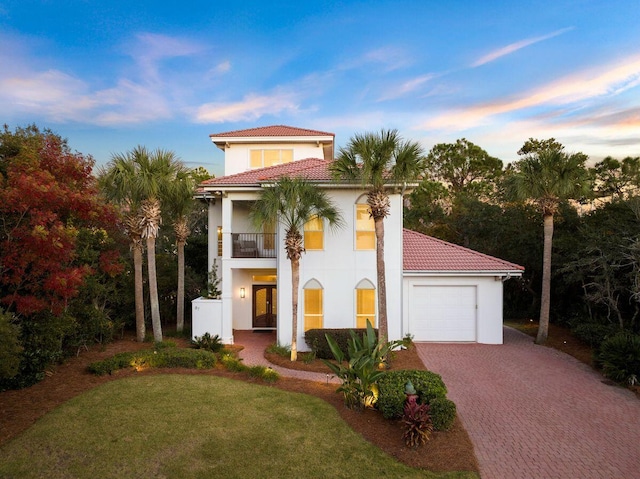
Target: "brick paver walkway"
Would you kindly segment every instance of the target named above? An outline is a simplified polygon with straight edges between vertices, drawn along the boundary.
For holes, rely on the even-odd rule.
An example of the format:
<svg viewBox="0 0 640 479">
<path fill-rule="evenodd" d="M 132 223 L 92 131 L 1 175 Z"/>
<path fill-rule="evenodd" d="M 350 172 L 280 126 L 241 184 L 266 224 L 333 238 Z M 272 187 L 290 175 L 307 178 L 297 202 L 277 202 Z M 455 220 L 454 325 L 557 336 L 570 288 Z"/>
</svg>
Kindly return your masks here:
<svg viewBox="0 0 640 479">
<path fill-rule="evenodd" d="M 483 479 L 640 479 L 640 400 L 626 389 L 604 384 L 600 375 L 573 358 L 555 350 L 533 344 L 531 337 L 505 327 L 503 345 L 418 343 L 419 355 L 428 369 L 441 374 L 449 392 L 448 397 L 457 404 L 459 414 L 474 444 Z"/>
</svg>

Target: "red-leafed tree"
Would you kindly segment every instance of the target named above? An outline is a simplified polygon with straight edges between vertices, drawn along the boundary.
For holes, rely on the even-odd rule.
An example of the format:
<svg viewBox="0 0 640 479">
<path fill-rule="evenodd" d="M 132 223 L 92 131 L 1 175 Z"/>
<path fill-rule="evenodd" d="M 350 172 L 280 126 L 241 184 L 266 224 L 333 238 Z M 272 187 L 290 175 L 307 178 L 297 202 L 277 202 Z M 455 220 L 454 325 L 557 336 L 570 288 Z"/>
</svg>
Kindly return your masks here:
<svg viewBox="0 0 640 479">
<path fill-rule="evenodd" d="M 40 131 L 35 125 L 17 129 L 13 132 L 5 125 L 0 134 L 0 307 L 16 315 L 22 326 L 31 321 L 42 321 L 39 315 L 45 314 L 49 317 L 59 317 L 67 311 L 69 303 L 78 293 L 88 276 L 100 273 L 101 263 L 89 264 L 79 259 L 77 252 L 78 235 L 82 232 L 96 230 L 108 231 L 117 219 L 114 210 L 99 200 L 95 179 L 92 175 L 93 158 L 71 151 L 66 141 L 49 130 Z M 118 258 L 111 256 L 112 263 L 105 266 L 109 269 L 117 268 Z M 111 255 L 106 247 L 103 254 Z"/>
</svg>

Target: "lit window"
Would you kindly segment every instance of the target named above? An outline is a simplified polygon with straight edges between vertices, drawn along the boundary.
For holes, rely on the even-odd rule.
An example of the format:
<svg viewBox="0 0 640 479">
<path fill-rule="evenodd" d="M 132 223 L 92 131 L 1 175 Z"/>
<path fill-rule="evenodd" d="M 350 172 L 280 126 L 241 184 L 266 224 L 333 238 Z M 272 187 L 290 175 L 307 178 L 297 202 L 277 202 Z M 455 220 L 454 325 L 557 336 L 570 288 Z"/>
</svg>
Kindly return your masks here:
<svg viewBox="0 0 640 479">
<path fill-rule="evenodd" d="M 255 150 L 250 150 L 250 168 L 259 168 L 272 166 L 280 164 L 292 162 L 293 160 L 293 149 L 257 149 Z"/>
<path fill-rule="evenodd" d="M 355 220 L 356 229 L 355 234 L 356 250 L 375 250 L 376 245 L 375 232 L 375 226 L 373 218 L 371 218 L 369 206 L 365 204 L 356 204 L 356 222 Z"/>
<path fill-rule="evenodd" d="M 304 225 L 304 245 L 306 250 L 324 250 L 323 239 L 323 220 L 315 216 Z"/>
<path fill-rule="evenodd" d="M 304 330 L 323 328 L 323 291 L 320 285 L 317 281 L 311 281 L 304 287 Z"/>
<path fill-rule="evenodd" d="M 374 287 L 368 280 L 363 280 L 358 285 L 356 289 L 356 328 L 366 328 L 367 321 L 368 319 L 374 328 L 376 325 L 376 293 Z"/>
<path fill-rule="evenodd" d="M 223 245 L 222 228 L 223 227 L 219 226 L 217 228 L 217 253 L 218 257 L 222 257 L 223 248 L 222 245 Z"/>
</svg>

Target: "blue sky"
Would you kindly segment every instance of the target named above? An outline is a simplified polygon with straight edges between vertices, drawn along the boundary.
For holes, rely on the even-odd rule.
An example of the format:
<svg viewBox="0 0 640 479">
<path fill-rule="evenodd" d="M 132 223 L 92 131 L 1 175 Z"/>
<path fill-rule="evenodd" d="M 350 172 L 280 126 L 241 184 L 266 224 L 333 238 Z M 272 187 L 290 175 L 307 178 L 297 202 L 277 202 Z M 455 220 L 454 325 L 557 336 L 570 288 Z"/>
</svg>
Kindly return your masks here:
<svg viewBox="0 0 640 479">
<path fill-rule="evenodd" d="M 160 1 L 0 0 L 0 121 L 14 127 L 34 123 L 67 137 L 72 148 L 95 158 L 98 164 L 105 164 L 113 153 L 124 153 L 137 145 L 174 150 L 189 166 L 202 166 L 219 175 L 223 156 L 209 140 L 208 134 L 257 126 L 282 124 L 334 132 L 338 146 L 346 144 L 352 134 L 396 127 L 404 137 L 421 142 L 424 148 L 465 137 L 506 162 L 517 159 L 517 151 L 527 138 L 557 138 L 570 151 L 581 151 L 596 161 L 608 155 L 618 158 L 640 154 L 640 0 L 585 1 L 347 1 Z"/>
</svg>

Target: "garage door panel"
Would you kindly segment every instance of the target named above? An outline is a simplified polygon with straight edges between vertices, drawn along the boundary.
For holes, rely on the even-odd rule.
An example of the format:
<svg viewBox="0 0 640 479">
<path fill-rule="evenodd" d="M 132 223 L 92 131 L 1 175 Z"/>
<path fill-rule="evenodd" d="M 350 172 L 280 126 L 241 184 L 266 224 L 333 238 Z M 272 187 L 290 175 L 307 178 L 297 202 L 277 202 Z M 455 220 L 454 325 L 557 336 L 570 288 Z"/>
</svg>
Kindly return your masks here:
<svg viewBox="0 0 640 479">
<path fill-rule="evenodd" d="M 410 332 L 413 336 L 415 341 L 446 341 L 471 342 L 476 341 L 476 286 L 447 286 L 413 285 L 410 300 Z"/>
</svg>

